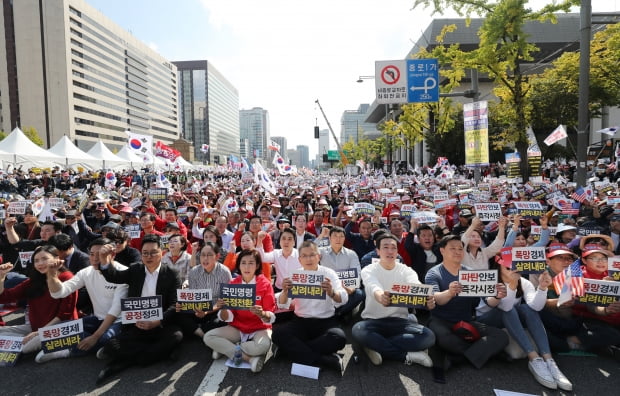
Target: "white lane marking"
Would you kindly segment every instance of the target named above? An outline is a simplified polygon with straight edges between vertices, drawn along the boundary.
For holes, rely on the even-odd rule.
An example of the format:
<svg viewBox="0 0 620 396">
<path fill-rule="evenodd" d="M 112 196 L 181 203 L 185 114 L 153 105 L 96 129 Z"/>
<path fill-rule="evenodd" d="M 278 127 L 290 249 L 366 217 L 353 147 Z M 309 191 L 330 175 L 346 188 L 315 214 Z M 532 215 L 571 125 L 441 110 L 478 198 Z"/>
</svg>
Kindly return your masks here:
<svg viewBox="0 0 620 396">
<path fill-rule="evenodd" d="M 198 388 L 194 396 L 207 396 L 216 395 L 219 389 L 219 386 L 224 379 L 228 370 L 228 368 L 225 364 L 226 359 L 220 359 L 213 361 L 209 369 Z"/>
</svg>

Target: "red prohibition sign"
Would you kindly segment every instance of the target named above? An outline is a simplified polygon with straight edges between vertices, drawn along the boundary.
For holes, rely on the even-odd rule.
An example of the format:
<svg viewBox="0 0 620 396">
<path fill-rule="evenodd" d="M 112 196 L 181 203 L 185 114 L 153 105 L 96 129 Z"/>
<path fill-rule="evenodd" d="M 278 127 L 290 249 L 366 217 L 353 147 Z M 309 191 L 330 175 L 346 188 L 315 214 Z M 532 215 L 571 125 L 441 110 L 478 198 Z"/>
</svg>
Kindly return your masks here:
<svg viewBox="0 0 620 396">
<path fill-rule="evenodd" d="M 400 72 L 399 68 L 393 65 L 388 65 L 381 70 L 381 78 L 384 83 L 390 85 L 396 84 L 399 81 L 400 77 Z"/>
</svg>

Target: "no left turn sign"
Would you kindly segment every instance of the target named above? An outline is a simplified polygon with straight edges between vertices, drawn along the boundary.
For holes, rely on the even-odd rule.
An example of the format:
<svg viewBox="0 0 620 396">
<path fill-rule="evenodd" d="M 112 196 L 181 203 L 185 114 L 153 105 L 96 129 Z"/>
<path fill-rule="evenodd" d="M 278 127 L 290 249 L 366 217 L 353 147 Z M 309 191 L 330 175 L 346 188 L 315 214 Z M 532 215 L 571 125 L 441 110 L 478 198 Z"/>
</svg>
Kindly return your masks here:
<svg viewBox="0 0 620 396">
<path fill-rule="evenodd" d="M 393 85 L 397 83 L 400 79 L 401 73 L 400 75 L 400 71 L 398 67 L 394 65 L 389 65 L 384 67 L 381 71 L 381 78 L 384 83 L 389 85 Z"/>
<path fill-rule="evenodd" d="M 375 82 L 377 103 L 386 104 L 407 103 L 407 79 L 406 60 L 394 60 L 390 61 L 375 61 Z"/>
</svg>

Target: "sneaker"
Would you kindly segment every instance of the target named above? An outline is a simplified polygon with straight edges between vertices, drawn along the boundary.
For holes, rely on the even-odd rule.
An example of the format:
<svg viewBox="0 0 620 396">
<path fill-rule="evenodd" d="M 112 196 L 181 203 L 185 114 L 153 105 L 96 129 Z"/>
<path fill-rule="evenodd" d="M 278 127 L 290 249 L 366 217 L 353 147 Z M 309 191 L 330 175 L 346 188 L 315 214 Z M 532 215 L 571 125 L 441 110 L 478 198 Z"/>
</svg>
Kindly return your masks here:
<svg viewBox="0 0 620 396">
<path fill-rule="evenodd" d="M 558 367 L 556 363 L 553 359 L 546 360 L 546 363 L 549 371 L 556 383 L 558 388 L 565 391 L 572 391 L 573 387 L 572 383 L 568 380 Z"/>
<path fill-rule="evenodd" d="M 553 389 L 557 389 L 557 384 L 549 370 L 548 366 L 544 360 L 540 356 L 528 362 L 528 367 L 530 371 L 536 380 L 542 385 L 548 388 Z"/>
<path fill-rule="evenodd" d="M 110 357 L 106 352 L 105 347 L 100 347 L 97 352 L 96 355 L 97 359 L 101 360 L 105 360 L 109 358 Z"/>
<path fill-rule="evenodd" d="M 261 356 L 255 356 L 251 358 L 250 358 L 249 362 L 251 366 L 251 370 L 253 373 L 257 373 L 261 371 L 264 365 L 265 356 L 263 355 L 259 355 Z"/>
<path fill-rule="evenodd" d="M 373 364 L 378 366 L 382 364 L 382 355 L 378 352 L 369 348 L 364 347 L 364 350 L 369 359 Z"/>
<path fill-rule="evenodd" d="M 222 354 L 214 350 L 212 352 L 212 358 L 213 360 L 217 360 L 221 358 Z"/>
<path fill-rule="evenodd" d="M 425 367 L 432 367 L 433 365 L 432 360 L 426 351 L 419 351 L 415 352 L 407 352 L 404 364 L 408 365 L 412 365 L 414 363 L 421 365 Z"/>
<path fill-rule="evenodd" d="M 43 363 L 56 359 L 62 358 L 66 358 L 70 356 L 70 352 L 69 348 L 64 350 L 56 351 L 54 352 L 46 353 L 42 350 L 38 353 L 35 359 L 36 363 Z"/>
</svg>

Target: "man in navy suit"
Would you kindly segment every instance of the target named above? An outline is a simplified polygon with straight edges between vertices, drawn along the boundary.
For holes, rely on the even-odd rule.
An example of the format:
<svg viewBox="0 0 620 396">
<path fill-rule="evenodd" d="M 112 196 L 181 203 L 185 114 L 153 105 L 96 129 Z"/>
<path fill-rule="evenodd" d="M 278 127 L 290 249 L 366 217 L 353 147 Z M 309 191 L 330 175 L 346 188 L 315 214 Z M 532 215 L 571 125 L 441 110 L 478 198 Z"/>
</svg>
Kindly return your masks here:
<svg viewBox="0 0 620 396">
<path fill-rule="evenodd" d="M 128 285 L 128 298 L 135 297 L 162 296 L 163 320 L 139 321 L 137 323 L 124 325 L 120 335 L 107 344 L 99 358 L 112 357 L 111 362 L 100 372 L 97 382 L 101 382 L 131 365 L 147 365 L 169 357 L 173 350 L 182 340 L 182 333 L 180 328 L 173 323 L 177 298 L 176 290 L 181 288 L 181 281 L 177 272 L 165 265 L 161 265 L 162 253 L 160 237 L 153 234 L 147 234 L 142 241 L 142 263 L 132 265 L 126 270 L 120 271 L 112 266 L 101 266 L 101 273 L 108 282 Z M 107 245 L 101 251 L 113 250 L 115 246 Z"/>
<path fill-rule="evenodd" d="M 64 266 L 68 268 L 74 275 L 81 270 L 90 266 L 89 255 L 75 247 L 73 239 L 69 235 L 62 233 L 50 237 L 48 243 L 56 247 L 59 252 L 59 258 L 64 261 Z M 93 311 L 92 304 L 86 288 L 81 288 L 78 292 L 78 299 L 76 307 L 81 314 L 91 314 Z"/>
</svg>

